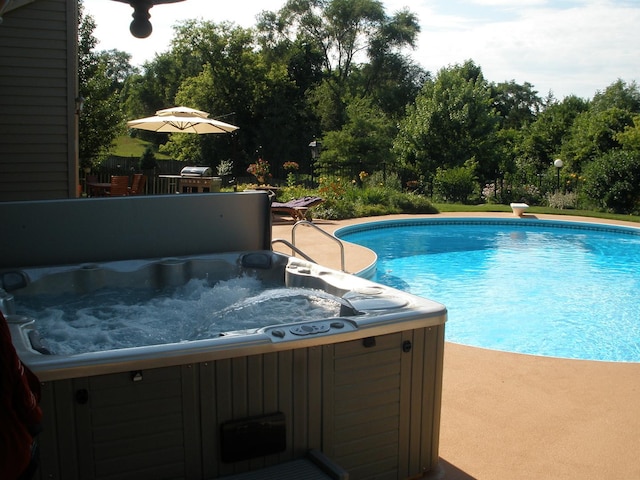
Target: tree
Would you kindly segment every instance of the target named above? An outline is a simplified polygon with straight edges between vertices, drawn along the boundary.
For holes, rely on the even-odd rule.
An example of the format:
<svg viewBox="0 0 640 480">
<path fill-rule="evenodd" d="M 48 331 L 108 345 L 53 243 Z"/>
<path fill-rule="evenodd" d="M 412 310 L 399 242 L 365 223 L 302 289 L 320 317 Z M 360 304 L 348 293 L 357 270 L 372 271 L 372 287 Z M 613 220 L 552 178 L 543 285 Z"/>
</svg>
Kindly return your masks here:
<svg viewBox="0 0 640 480">
<path fill-rule="evenodd" d="M 154 111 L 174 106 L 176 93 L 182 81 L 188 77 L 185 72 L 177 55 L 171 52 L 166 52 L 155 56 L 153 60 L 143 65 L 143 73 L 130 76 L 125 83 L 123 90 L 124 106 L 128 118 L 135 118 L 153 115 Z"/>
<path fill-rule="evenodd" d="M 382 35 L 381 30 L 386 20 L 382 3 L 374 0 L 289 0 L 279 12 L 278 34 L 290 39 L 301 37 L 312 43 L 322 53 L 323 67 L 329 75 L 333 75 L 343 83 L 348 77 L 355 65 L 356 54 L 366 54 L 376 35 Z"/>
<path fill-rule="evenodd" d="M 335 131 L 327 132 L 322 140 L 323 150 L 317 165 L 319 171 L 326 174 L 347 171 L 352 177 L 362 171 L 369 173 L 379 170 L 385 164 L 391 166 L 392 162 L 391 148 L 395 130 L 394 124 L 379 107 L 375 106 L 370 98 L 358 98 L 349 102 L 346 109 L 347 121 L 342 129 Z"/>
<path fill-rule="evenodd" d="M 615 137 L 616 141 L 620 144 L 623 150 L 636 151 L 640 151 L 640 115 L 635 115 L 633 118 L 633 125 L 626 126 L 623 131 L 618 133 Z"/>
<path fill-rule="evenodd" d="M 572 127 L 577 117 L 582 113 L 587 111 L 589 107 L 589 102 L 575 96 L 567 96 L 560 102 L 552 99 L 536 117 L 535 122 L 525 125 L 520 131 L 519 140 L 515 146 L 515 150 L 522 176 L 531 183 L 531 177 L 540 174 L 551 166 L 554 159 L 561 155 L 562 147 L 571 136 Z M 570 168 L 567 162 L 566 171 Z"/>
<path fill-rule="evenodd" d="M 89 168 L 98 161 L 99 157 L 109 149 L 114 139 L 124 131 L 124 118 L 120 106 L 119 95 L 120 75 L 123 71 L 122 67 L 114 70 L 113 65 L 122 65 L 122 61 L 126 62 L 129 57 L 127 53 L 115 51 L 97 53 L 93 51 L 98 41 L 92 36 L 96 26 L 94 19 L 90 16 L 85 16 L 80 4 L 79 25 L 79 92 L 84 101 L 83 109 L 79 119 L 79 155 L 81 168 Z"/>
<path fill-rule="evenodd" d="M 530 83 L 526 82 L 522 85 L 517 85 L 513 79 L 509 82 L 504 82 L 490 85 L 494 108 L 499 116 L 501 128 L 506 129 L 519 129 L 534 122 L 542 107 L 542 100 L 537 94 Z"/>
<path fill-rule="evenodd" d="M 405 169 L 432 178 L 438 167 L 445 169 L 460 166 L 474 158 L 478 165 L 477 172 L 481 180 L 492 178 L 496 169 L 496 159 L 493 152 L 496 124 L 496 114 L 492 107 L 490 89 L 482 74 L 481 69 L 470 60 L 464 64 L 442 69 L 433 81 L 427 82 L 416 99 L 415 105 L 409 106 L 405 119 L 400 122 L 400 131 L 394 142 L 394 150 Z"/>
<path fill-rule="evenodd" d="M 574 173 L 580 173 L 589 162 L 612 150 L 622 148 L 617 135 L 629 127 L 633 126 L 633 115 L 630 111 L 615 107 L 602 110 L 591 108 L 577 116 L 571 130 L 571 137 L 563 144 L 562 157 L 568 162 L 568 166 Z"/>
<path fill-rule="evenodd" d="M 203 56 L 202 50 L 206 51 L 206 47 L 201 45 L 188 45 L 189 39 L 197 41 L 200 30 L 199 25 L 193 20 L 174 26 L 174 37 L 172 41 L 170 50 L 156 55 L 154 59 L 144 64 L 142 73 L 131 75 L 125 83 L 123 94 L 125 111 L 128 118 L 135 118 L 153 115 L 155 111 L 176 105 L 176 96 L 182 83 L 192 77 L 200 75 L 206 62 Z M 158 144 L 167 142 L 168 135 L 142 131 L 136 131 L 135 135 Z M 187 34 L 194 36 L 186 40 L 182 36 L 186 29 Z M 188 32 L 190 27 L 194 27 L 194 32 Z"/>
<path fill-rule="evenodd" d="M 312 54 L 301 45 L 295 44 L 289 50 L 282 48 L 279 56 L 271 51 L 258 50 L 254 31 L 226 22 L 218 24 L 206 21 L 189 20 L 176 27 L 171 53 L 172 58 L 184 58 L 197 59 L 198 69 L 187 78 L 181 79 L 175 94 L 175 103 L 188 105 L 211 113 L 211 117 L 223 119 L 241 127 L 237 134 L 190 137 L 173 135 L 163 149 L 178 158 L 204 162 L 213 166 L 223 159 L 232 159 L 239 172 L 256 160 L 256 151 L 260 148 L 262 157 L 274 165 L 274 171 L 278 172 L 286 161 L 300 161 L 301 156 L 309 154 L 307 145 L 314 129 L 309 127 L 304 94 L 298 87 L 296 80 L 306 83 L 313 74 L 313 70 L 304 70 L 300 63 L 307 53 Z"/>
<path fill-rule="evenodd" d="M 139 69 L 131 65 L 131 55 L 126 52 L 114 49 L 95 52 L 99 63 L 104 65 L 106 76 L 111 80 L 112 86 L 112 90 L 120 92 L 124 87 L 126 81 L 133 75 L 139 73 Z"/>
<path fill-rule="evenodd" d="M 640 113 L 640 92 L 635 82 L 628 85 L 621 79 L 608 86 L 603 92 L 597 92 L 587 110 L 577 115 L 571 129 L 570 134 L 562 146 L 561 154 L 569 170 L 575 173 L 580 173 L 593 161 L 614 150 L 621 149 L 632 144 L 632 133 L 634 126 L 634 117 Z"/>
<path fill-rule="evenodd" d="M 416 16 L 406 10 L 396 13 L 392 18 L 386 15 L 382 3 L 376 0 L 289 0 L 278 13 L 264 12 L 261 16 L 258 26 L 263 39 L 273 45 L 297 40 L 311 45 L 312 50 L 320 53 L 324 75 L 323 85 L 319 86 L 321 93 L 312 96 L 322 116 L 322 126 L 324 130 L 339 130 L 346 119 L 344 114 L 347 100 L 367 92 L 353 90 L 354 86 L 350 81 L 352 74 L 359 69 L 359 62 L 368 60 L 377 65 L 366 72 L 370 75 L 378 77 L 388 64 L 384 61 L 406 46 L 414 46 L 420 28 Z M 374 85 L 365 79 L 356 86 Z"/>
<path fill-rule="evenodd" d="M 149 144 L 145 149 L 139 160 L 139 170 L 143 172 L 154 170 L 157 166 L 157 163 L 155 155 L 151 146 Z"/>
<path fill-rule="evenodd" d="M 356 77 L 352 83 L 359 96 L 370 96 L 384 112 L 391 118 L 399 121 L 406 113 L 407 105 L 414 103 L 416 97 L 427 80 L 431 79 L 429 73 L 405 56 L 397 54 L 391 54 L 383 57 L 374 59 L 371 63 L 363 65 L 352 77 Z"/>
<path fill-rule="evenodd" d="M 523 139 L 523 131 L 535 123 L 543 105 L 543 101 L 537 94 L 530 83 L 526 82 L 522 85 L 517 84 L 514 80 L 490 85 L 493 107 L 497 114 L 497 119 L 499 127 L 496 133 L 496 141 L 494 149 L 494 161 L 488 164 L 494 167 L 493 173 L 488 167 L 484 169 L 484 180 L 488 185 L 493 179 L 493 201 L 505 200 L 504 179 L 512 180 L 518 163 L 518 151 Z"/>
<path fill-rule="evenodd" d="M 600 111 L 615 107 L 624 110 L 634 113 L 640 113 L 640 91 L 635 81 L 628 85 L 622 79 L 618 79 L 617 81 L 610 85 L 602 92 L 597 92 L 594 96 L 591 107 L 593 111 Z"/>
</svg>

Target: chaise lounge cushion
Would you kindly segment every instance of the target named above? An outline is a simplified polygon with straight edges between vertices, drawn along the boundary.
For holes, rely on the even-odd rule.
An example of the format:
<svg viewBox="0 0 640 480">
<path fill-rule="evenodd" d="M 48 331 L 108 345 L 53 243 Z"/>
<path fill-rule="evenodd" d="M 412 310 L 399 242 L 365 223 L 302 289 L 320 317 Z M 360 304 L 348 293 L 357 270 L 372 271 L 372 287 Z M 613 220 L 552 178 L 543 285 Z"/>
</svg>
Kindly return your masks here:
<svg viewBox="0 0 640 480">
<path fill-rule="evenodd" d="M 303 220 L 307 217 L 308 209 L 321 203 L 324 201 L 321 197 L 313 196 L 307 196 L 285 202 L 272 202 L 271 207 L 272 213 L 284 213 L 292 216 L 295 221 Z"/>
</svg>

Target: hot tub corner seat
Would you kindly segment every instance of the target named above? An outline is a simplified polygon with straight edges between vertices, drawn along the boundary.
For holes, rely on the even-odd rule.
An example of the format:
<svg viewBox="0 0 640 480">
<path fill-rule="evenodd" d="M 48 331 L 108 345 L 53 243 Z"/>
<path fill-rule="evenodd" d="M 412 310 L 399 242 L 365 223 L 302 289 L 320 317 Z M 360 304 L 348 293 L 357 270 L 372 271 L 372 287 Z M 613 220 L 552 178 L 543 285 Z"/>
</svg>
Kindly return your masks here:
<svg viewBox="0 0 640 480">
<path fill-rule="evenodd" d="M 514 214 L 515 215 L 519 217 L 522 217 L 524 213 L 529 207 L 529 205 L 525 203 L 511 203 L 510 206 L 511 207 Z"/>
</svg>

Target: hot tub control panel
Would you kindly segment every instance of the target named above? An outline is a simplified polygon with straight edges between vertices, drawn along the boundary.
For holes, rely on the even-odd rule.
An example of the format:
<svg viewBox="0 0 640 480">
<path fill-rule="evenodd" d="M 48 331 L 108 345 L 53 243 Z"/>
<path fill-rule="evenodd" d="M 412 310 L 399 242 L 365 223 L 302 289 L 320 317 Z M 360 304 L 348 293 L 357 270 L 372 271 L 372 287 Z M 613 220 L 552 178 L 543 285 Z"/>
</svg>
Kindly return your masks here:
<svg viewBox="0 0 640 480">
<path fill-rule="evenodd" d="M 281 339 L 286 338 L 288 333 L 289 333 L 297 337 L 314 335 L 331 332 L 333 330 L 343 330 L 349 326 L 354 329 L 353 325 L 349 322 L 339 319 L 332 320 L 326 320 L 315 322 L 311 322 L 307 323 L 269 328 L 269 333 L 274 337 Z"/>
</svg>

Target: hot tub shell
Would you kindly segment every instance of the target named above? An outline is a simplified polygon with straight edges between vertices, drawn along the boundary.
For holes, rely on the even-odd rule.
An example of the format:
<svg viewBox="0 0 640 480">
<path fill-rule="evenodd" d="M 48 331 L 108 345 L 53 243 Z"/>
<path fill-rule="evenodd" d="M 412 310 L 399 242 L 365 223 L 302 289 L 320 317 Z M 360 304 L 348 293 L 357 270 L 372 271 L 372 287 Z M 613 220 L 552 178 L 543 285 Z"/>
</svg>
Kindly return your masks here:
<svg viewBox="0 0 640 480">
<path fill-rule="evenodd" d="M 14 255 L 3 254 L 0 272 L 4 283 L 0 301 L 9 322 L 17 352 L 43 382 L 44 430 L 40 436 L 41 458 L 40 479 L 103 479 L 216 478 L 304 457 L 310 449 L 318 449 L 350 473 L 350 478 L 408 478 L 430 470 L 437 466 L 445 315 L 444 306 L 352 276 L 270 251 L 270 215 L 266 194 L 249 194 L 215 194 L 145 198 L 106 199 L 0 204 L 1 218 L 14 219 L 14 232 L 30 232 L 35 227 L 27 214 L 49 215 L 52 220 L 41 226 L 39 243 L 26 238 L 16 239 Z M 34 348 L 34 321 L 18 314 L 21 298 L 55 289 L 85 291 L 113 284 L 173 284 L 204 275 L 222 279 L 240 275 L 253 275 L 289 286 L 324 290 L 348 302 L 358 313 L 320 320 L 291 319 L 286 325 L 266 325 L 253 331 L 235 332 L 206 340 L 104 351 L 65 356 L 43 354 Z M 66 245 L 54 219 L 65 217 L 69 233 L 87 229 L 95 242 L 92 249 L 66 247 L 52 253 L 47 244 Z M 123 228 L 125 251 L 117 251 L 94 235 L 105 227 L 96 219 L 115 218 L 114 207 Z M 141 225 L 164 222 L 169 234 L 152 247 L 154 255 L 144 255 L 139 248 Z M 165 212 L 177 212 L 187 206 L 198 214 L 187 213 L 170 225 Z M 91 211 L 92 204 L 96 221 L 77 214 Z M 264 438 L 249 447 L 243 438 Z M 43 253 L 28 252 L 36 242 Z M 304 326 L 309 334 L 299 335 L 299 326 Z M 246 215 L 230 218 L 240 210 Z"/>
</svg>

